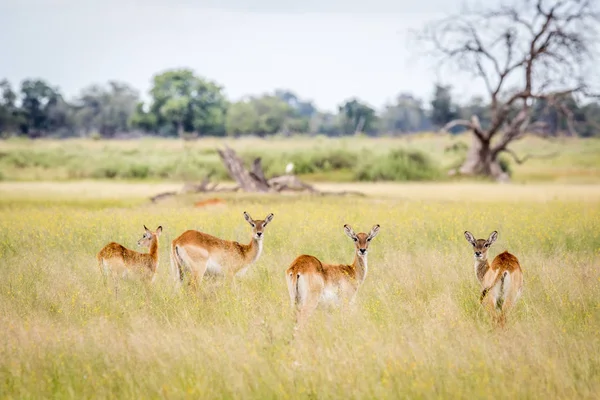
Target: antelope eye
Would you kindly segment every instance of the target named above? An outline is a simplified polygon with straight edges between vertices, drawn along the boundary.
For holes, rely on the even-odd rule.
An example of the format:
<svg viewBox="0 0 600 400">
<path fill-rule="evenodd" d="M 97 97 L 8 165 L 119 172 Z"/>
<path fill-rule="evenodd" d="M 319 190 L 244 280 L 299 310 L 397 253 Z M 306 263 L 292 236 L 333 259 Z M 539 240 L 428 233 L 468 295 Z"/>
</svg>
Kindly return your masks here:
<svg viewBox="0 0 600 400">
<path fill-rule="evenodd" d="M 367 242 L 370 242 L 371 240 L 371 238 L 369 238 L 368 237 Z"/>
<path fill-rule="evenodd" d="M 487 242 L 484 247 L 487 248 L 489 247 L 489 245 Z"/>
<path fill-rule="evenodd" d="M 353 239 L 356 243 L 358 240 L 357 238 L 353 238 Z"/>
</svg>

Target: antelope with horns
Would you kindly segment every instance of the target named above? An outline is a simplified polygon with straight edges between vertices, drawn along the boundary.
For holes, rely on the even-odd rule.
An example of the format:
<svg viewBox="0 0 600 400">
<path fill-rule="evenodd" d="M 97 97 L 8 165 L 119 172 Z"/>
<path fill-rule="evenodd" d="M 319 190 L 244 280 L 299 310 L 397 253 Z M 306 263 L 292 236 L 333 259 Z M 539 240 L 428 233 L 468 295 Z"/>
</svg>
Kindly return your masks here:
<svg viewBox="0 0 600 400">
<path fill-rule="evenodd" d="M 153 282 L 156 276 L 156 272 L 158 267 L 158 239 L 162 232 L 162 226 L 159 226 L 155 232 L 150 231 L 144 224 L 144 233 L 141 239 L 136 243 L 141 247 L 145 247 L 149 249 L 149 253 L 142 253 L 131 250 L 115 242 L 112 242 L 103 247 L 97 255 L 98 264 L 101 271 L 105 275 L 112 274 L 115 279 L 120 275 L 124 277 L 131 273 L 140 277 L 145 281 Z"/>
<path fill-rule="evenodd" d="M 350 226 L 346 224 L 344 230 L 347 236 L 354 241 L 355 251 L 354 261 L 351 265 L 335 264 L 325 264 L 315 257 L 310 255 L 302 255 L 296 258 L 286 271 L 286 279 L 292 308 L 297 308 L 296 322 L 298 327 L 304 324 L 311 313 L 315 310 L 319 303 L 325 303 L 329 302 L 338 303 L 343 298 L 350 299 L 350 304 L 354 302 L 359 287 L 365 280 L 368 270 L 367 258 L 369 245 L 372 239 L 379 233 L 380 225 L 375 225 L 369 233 L 360 233 L 356 234 Z"/>
<path fill-rule="evenodd" d="M 474 254 L 474 267 L 476 276 L 482 287 L 480 301 L 492 314 L 496 323 L 497 321 L 502 327 L 506 320 L 506 315 L 516 302 L 522 293 L 523 281 L 523 274 L 517 257 L 511 254 L 507 251 L 502 252 L 495 257 L 491 264 L 488 260 L 488 251 L 491 246 L 498 238 L 498 231 L 493 231 L 487 240 L 483 239 L 476 239 L 470 232 L 466 231 L 464 234 L 467 241 L 473 246 Z"/>
<path fill-rule="evenodd" d="M 184 272 L 189 272 L 192 279 L 189 283 L 196 285 L 200 283 L 205 274 L 214 275 L 224 275 L 231 278 L 235 275 L 243 275 L 251 264 L 257 261 L 261 254 L 263 247 L 264 231 L 266 227 L 272 220 L 274 216 L 271 212 L 264 220 L 253 220 L 248 213 L 244 211 L 243 216 L 253 229 L 252 238 L 249 244 L 241 244 L 237 242 L 224 240 L 196 230 L 188 230 L 172 241 L 170 258 L 172 273 L 179 287 L 184 278 Z"/>
</svg>

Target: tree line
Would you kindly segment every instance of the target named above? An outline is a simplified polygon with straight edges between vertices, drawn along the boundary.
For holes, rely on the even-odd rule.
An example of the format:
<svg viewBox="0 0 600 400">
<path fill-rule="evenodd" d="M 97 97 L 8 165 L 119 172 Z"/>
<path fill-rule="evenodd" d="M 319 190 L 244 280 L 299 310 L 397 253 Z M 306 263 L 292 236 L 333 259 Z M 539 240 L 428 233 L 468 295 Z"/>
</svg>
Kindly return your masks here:
<svg viewBox="0 0 600 400">
<path fill-rule="evenodd" d="M 321 111 L 310 101 L 302 99 L 291 90 L 276 90 L 271 93 L 249 96 L 234 102 L 227 99 L 220 84 L 198 75 L 189 69 L 172 69 L 153 76 L 148 102 L 142 102 L 138 91 L 126 83 L 111 81 L 104 85 L 92 85 L 83 89 L 75 99 L 66 100 L 59 88 L 41 79 L 26 79 L 15 88 L 6 80 L 0 81 L 0 137 L 23 136 L 31 138 L 52 137 L 95 137 L 110 138 L 138 133 L 169 137 L 232 136 L 286 134 L 321 134 L 329 136 L 351 135 L 360 132 L 370 135 L 394 135 L 415 132 L 436 130 L 455 119 L 477 116 L 482 127 L 491 123 L 490 104 L 482 97 L 476 97 L 461 105 L 452 96 L 452 87 L 435 83 L 429 104 L 408 93 L 400 93 L 393 102 L 378 111 L 356 97 L 342 101 L 335 113 Z M 545 123 L 550 134 L 566 131 L 568 122 L 565 116 L 565 105 L 580 136 L 600 136 L 600 105 L 597 101 L 581 102 L 572 96 L 557 109 L 542 98 L 533 103 L 533 118 Z M 458 126 L 450 130 L 455 133 L 466 128 Z"/>
</svg>

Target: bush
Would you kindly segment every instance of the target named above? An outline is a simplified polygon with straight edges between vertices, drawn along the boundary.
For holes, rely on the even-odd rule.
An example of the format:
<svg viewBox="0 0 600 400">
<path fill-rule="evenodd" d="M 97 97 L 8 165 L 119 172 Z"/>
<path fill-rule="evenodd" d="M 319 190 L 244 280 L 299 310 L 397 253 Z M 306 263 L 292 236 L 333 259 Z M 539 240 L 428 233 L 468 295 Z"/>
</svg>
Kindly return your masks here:
<svg viewBox="0 0 600 400">
<path fill-rule="evenodd" d="M 125 177 L 127 178 L 138 179 L 144 179 L 148 178 L 150 171 L 150 169 L 148 165 L 136 164 L 134 164 L 129 167 L 129 170 L 125 173 Z"/>
<path fill-rule="evenodd" d="M 15 151 L 5 157 L 5 163 L 10 166 L 20 169 L 27 168 L 32 164 L 29 162 L 31 155 L 27 155 L 25 151 Z"/>
<path fill-rule="evenodd" d="M 398 149 L 390 152 L 387 156 L 379 157 L 369 157 L 360 163 L 355 170 L 355 179 L 362 181 L 416 181 L 433 180 L 441 178 L 442 174 L 438 166 L 425 154 L 416 150 Z"/>
<path fill-rule="evenodd" d="M 117 177 L 119 173 L 119 168 L 115 166 L 103 166 L 94 170 L 91 174 L 93 178 L 103 179 L 107 178 L 109 179 L 113 179 Z M 85 177 L 83 173 L 81 177 Z"/>
<path fill-rule="evenodd" d="M 89 138 L 94 141 L 98 141 L 102 139 L 102 135 L 99 132 L 95 131 L 89 135 Z"/>
<path fill-rule="evenodd" d="M 447 153 L 458 154 L 462 155 L 467 153 L 468 149 L 468 145 L 463 142 L 454 142 L 444 148 L 444 152 Z"/>
<path fill-rule="evenodd" d="M 502 155 L 501 155 L 499 156 L 498 157 L 498 163 L 502 171 L 506 173 L 508 176 L 512 176 L 512 169 L 510 161 L 506 156 Z"/>
<path fill-rule="evenodd" d="M 286 165 L 290 162 L 294 164 L 294 174 L 310 174 L 340 170 L 353 168 L 356 164 L 357 154 L 345 150 L 313 149 L 315 150 L 301 151 L 286 154 L 286 152 L 274 155 L 249 152 L 242 153 L 241 156 L 245 163 L 248 167 L 256 157 L 261 157 L 264 172 L 267 177 L 271 176 L 284 174 Z"/>
<path fill-rule="evenodd" d="M 294 163 L 294 171 L 298 174 L 304 174 L 320 172 L 325 172 L 353 167 L 357 157 L 356 155 L 343 150 L 317 150 L 317 151 L 302 153 L 295 153 L 290 157 L 290 161 Z"/>
</svg>

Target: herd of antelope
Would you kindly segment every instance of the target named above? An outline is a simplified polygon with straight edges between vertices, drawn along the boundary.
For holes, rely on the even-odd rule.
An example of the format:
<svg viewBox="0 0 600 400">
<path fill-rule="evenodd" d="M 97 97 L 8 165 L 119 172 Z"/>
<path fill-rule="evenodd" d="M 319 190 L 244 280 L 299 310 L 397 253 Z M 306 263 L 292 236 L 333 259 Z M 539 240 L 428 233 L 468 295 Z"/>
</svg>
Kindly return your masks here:
<svg viewBox="0 0 600 400">
<path fill-rule="evenodd" d="M 353 264 L 327 264 L 310 255 L 299 255 L 285 272 L 291 305 L 296 311 L 296 326 L 301 326 L 321 302 L 338 304 L 344 299 L 353 305 L 358 290 L 368 274 L 368 251 L 370 243 L 379 233 L 380 225 L 376 224 L 368 233 L 357 233 L 348 225 L 344 225 L 344 232 L 354 243 L 355 252 Z M 170 251 L 171 272 L 179 288 L 187 272 L 191 285 L 197 286 L 206 274 L 232 277 L 243 275 L 252 263 L 258 260 L 262 252 L 265 227 L 273 220 L 273 213 L 266 216 L 264 220 L 255 220 L 244 211 L 244 218 L 252 226 L 252 238 L 248 245 L 218 238 L 209 234 L 189 229 L 172 241 Z M 522 271 L 517 257 L 505 251 L 496 256 L 490 264 L 487 251 L 498 238 L 498 231 L 493 231 L 487 239 L 477 239 L 467 230 L 464 237 L 473 247 L 475 260 L 474 265 L 475 274 L 482 288 L 480 302 L 491 314 L 495 322 L 503 326 L 508 312 L 521 295 L 523 283 Z M 152 283 L 156 276 L 158 264 L 158 239 L 162 232 L 161 225 L 153 232 L 144 225 L 144 233 L 137 245 L 150 249 L 148 253 L 139 253 L 114 242 L 108 243 L 97 255 L 98 264 L 105 277 L 111 274 L 115 282 L 121 276 L 135 274 Z"/>
</svg>

